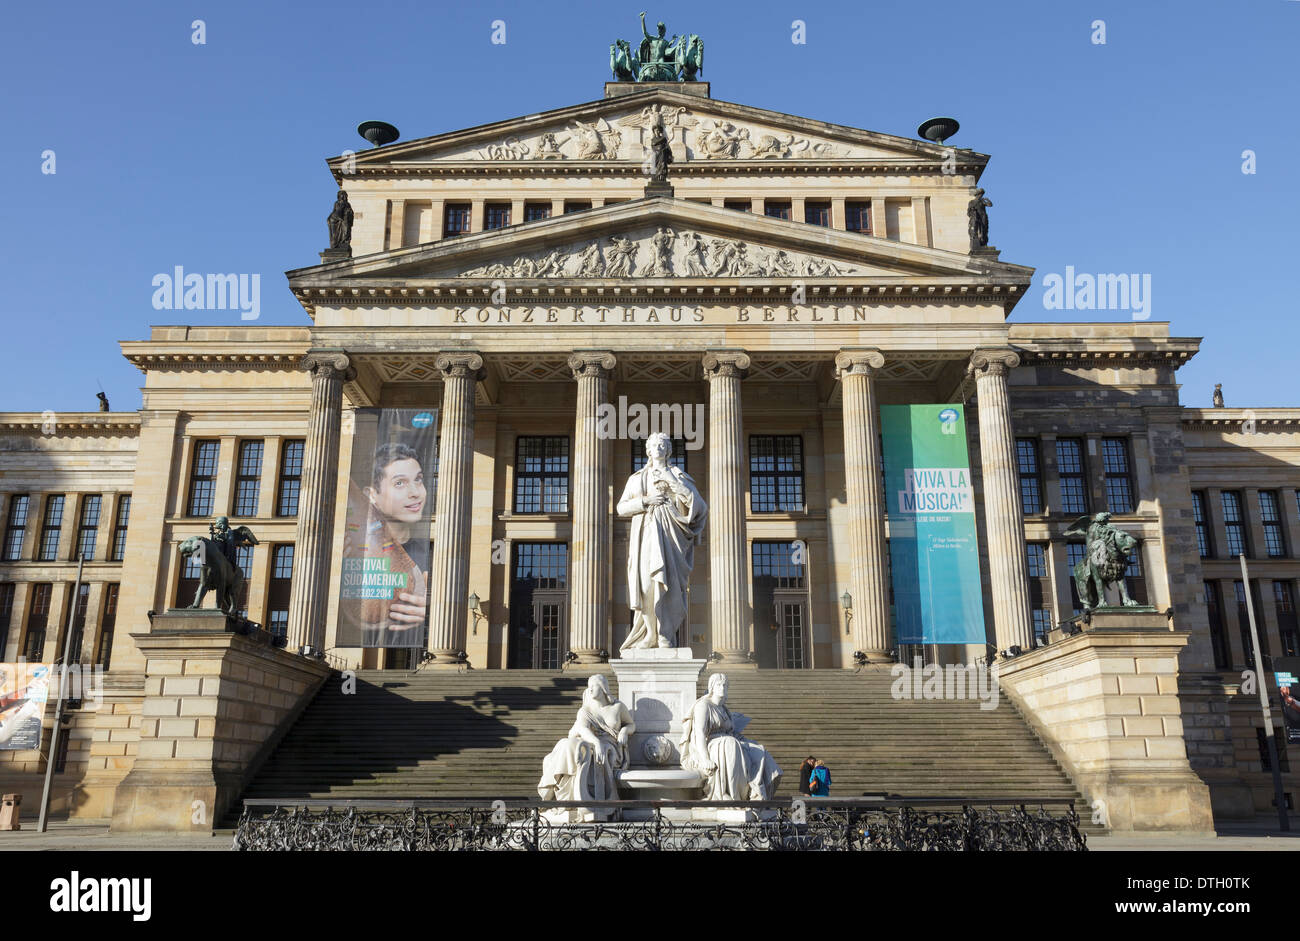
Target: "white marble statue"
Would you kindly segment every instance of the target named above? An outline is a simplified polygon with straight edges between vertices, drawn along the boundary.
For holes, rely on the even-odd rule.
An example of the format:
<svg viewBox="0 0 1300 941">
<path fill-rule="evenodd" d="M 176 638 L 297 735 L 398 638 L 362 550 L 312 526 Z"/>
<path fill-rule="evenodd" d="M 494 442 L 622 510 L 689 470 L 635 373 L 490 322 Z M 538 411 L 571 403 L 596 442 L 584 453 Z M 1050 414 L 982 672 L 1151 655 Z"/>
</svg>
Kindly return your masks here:
<svg viewBox="0 0 1300 941">
<path fill-rule="evenodd" d="M 589 679 L 581 707 L 567 738 L 558 741 L 544 761 L 538 792 L 542 799 L 555 801 L 618 800 L 617 773 L 629 766 L 628 742 L 636 728 L 628 707 L 611 695 L 605 676 L 594 673 Z"/>
<path fill-rule="evenodd" d="M 629 478 L 616 508 L 620 516 L 632 518 L 629 542 L 628 585 L 634 620 L 622 650 L 686 646 L 678 636 L 687 616 L 687 590 L 693 565 L 694 545 L 707 520 L 707 507 L 690 476 L 669 464 L 671 441 L 666 434 L 655 433 L 646 440 L 647 465 Z"/>
<path fill-rule="evenodd" d="M 703 800 L 772 800 L 783 772 L 764 747 L 740 735 L 749 718 L 727 709 L 726 699 L 728 682 L 725 674 L 715 673 L 709 677 L 707 694 L 697 700 L 683 724 L 683 734 L 679 745 L 684 769 L 697 772 L 704 777 Z"/>
</svg>

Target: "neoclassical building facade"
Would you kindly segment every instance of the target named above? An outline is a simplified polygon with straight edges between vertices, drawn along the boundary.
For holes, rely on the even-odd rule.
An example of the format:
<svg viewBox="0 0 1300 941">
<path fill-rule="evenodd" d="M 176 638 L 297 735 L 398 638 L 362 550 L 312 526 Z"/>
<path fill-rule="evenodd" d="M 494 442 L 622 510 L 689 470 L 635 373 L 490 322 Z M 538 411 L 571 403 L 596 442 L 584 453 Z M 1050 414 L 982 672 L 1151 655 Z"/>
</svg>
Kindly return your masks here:
<svg viewBox="0 0 1300 941">
<path fill-rule="evenodd" d="M 619 648 L 631 622 L 625 578 L 629 523 L 614 512 L 623 481 L 642 465 L 644 430 L 607 434 L 595 416 L 657 412 L 674 438 L 674 460 L 694 478 L 710 508 L 692 579 L 686 635 L 694 654 L 733 669 L 839 669 L 915 655 L 947 662 L 986 662 L 991 650 L 1030 649 L 1081 608 L 1069 574 L 1083 547 L 1065 533 L 1081 514 L 1105 511 L 1140 543 L 1126 586 L 1178 635 L 1176 709 L 1160 711 L 1165 679 L 1105 692 L 1132 698 L 1135 718 L 1108 734 L 1174 743 L 1225 815 L 1267 811 L 1271 797 L 1251 696 L 1239 695 L 1248 639 L 1238 613 L 1251 590 L 1269 652 L 1300 651 L 1294 604 L 1300 570 L 1300 409 L 1192 409 L 1181 404 L 1177 373 L 1201 345 L 1158 322 L 1038 323 L 1012 319 L 1034 271 L 971 241 L 967 212 L 988 156 L 717 100 L 705 84 L 611 84 L 600 100 L 334 158 L 329 167 L 355 212 L 350 244 L 286 275 L 304 314 L 302 326 L 159 326 L 121 349 L 145 379 L 138 413 L 1 415 L 0 660 L 58 658 L 70 614 L 81 660 L 106 667 L 104 706 L 75 718 L 68 752 L 56 757 L 84 813 L 97 813 L 163 721 L 142 706 L 157 681 L 132 634 L 148 630 L 149 613 L 190 603 L 198 578 L 176 547 L 223 514 L 261 540 L 239 558 L 251 585 L 241 605 L 249 618 L 344 667 L 411 669 L 424 651 L 340 645 L 338 587 L 358 409 L 436 409 L 440 428 L 436 468 L 426 473 L 431 521 L 427 648 L 434 668 L 466 662 L 478 670 L 596 668 Z M 892 596 L 879 408 L 912 403 L 961 403 L 966 411 L 985 612 L 985 644 L 899 649 Z M 643 156 L 655 123 L 662 122 L 674 154 L 668 189 L 647 187 Z M 0 751 L 0 780 L 44 767 L 39 753 Z M 72 597 L 77 554 L 86 555 L 85 589 Z M 1242 584 L 1236 553 L 1253 560 L 1249 585 Z"/>
</svg>

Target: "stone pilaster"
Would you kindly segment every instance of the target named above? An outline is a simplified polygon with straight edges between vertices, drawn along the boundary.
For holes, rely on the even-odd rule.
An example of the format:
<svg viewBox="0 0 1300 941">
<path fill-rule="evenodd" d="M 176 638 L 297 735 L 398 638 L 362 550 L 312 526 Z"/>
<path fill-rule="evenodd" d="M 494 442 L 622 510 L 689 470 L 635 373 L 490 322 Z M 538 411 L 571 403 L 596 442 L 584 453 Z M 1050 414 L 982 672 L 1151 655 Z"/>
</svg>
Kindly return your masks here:
<svg viewBox="0 0 1300 941">
<path fill-rule="evenodd" d="M 434 363 L 442 375 L 444 388 L 440 416 L 439 475 L 434 526 L 429 636 L 428 645 L 435 657 L 435 666 L 452 666 L 465 648 L 468 611 L 473 456 L 476 383 L 485 376 L 482 357 L 471 350 L 440 353 Z"/>
<path fill-rule="evenodd" d="M 609 651 L 608 620 L 610 545 L 610 441 L 598 434 L 598 407 L 607 402 L 609 375 L 616 362 L 614 355 L 606 351 L 578 351 L 569 357 L 568 363 L 578 384 L 573 453 L 572 528 L 570 551 L 570 648 L 582 663 L 600 663 L 600 650 Z"/>
<path fill-rule="evenodd" d="M 875 374 L 884 364 L 884 356 L 876 349 L 851 349 L 839 352 L 835 361 L 841 388 L 844 435 L 844 461 L 850 543 L 852 548 L 851 576 L 853 643 L 875 663 L 892 660 L 887 571 L 884 498 L 879 443 L 880 423 L 875 390 Z"/>
<path fill-rule="evenodd" d="M 742 350 L 708 352 L 703 359 L 704 372 L 710 383 L 709 420 L 709 507 L 710 609 L 713 650 L 721 656 L 722 665 L 749 665 L 748 653 L 751 647 L 746 550 L 746 509 L 745 505 L 746 451 L 742 419 L 741 382 L 750 364 L 750 357 Z"/>
<path fill-rule="evenodd" d="M 291 651 L 308 645 L 320 651 L 324 647 L 337 484 L 343 384 L 356 375 L 348 356 L 343 351 L 315 351 L 304 357 L 301 365 L 312 374 L 312 395 L 307 436 L 305 442 L 295 541 L 294 569 L 292 578 L 287 631 Z"/>
<path fill-rule="evenodd" d="M 971 357 L 969 370 L 976 380 L 983 492 L 996 643 L 1000 652 L 1015 644 L 1028 651 L 1032 643 L 1024 521 L 1019 489 L 1018 470 L 1007 383 L 1008 371 L 1019 364 L 1019 354 L 1008 348 L 976 349 Z"/>
</svg>

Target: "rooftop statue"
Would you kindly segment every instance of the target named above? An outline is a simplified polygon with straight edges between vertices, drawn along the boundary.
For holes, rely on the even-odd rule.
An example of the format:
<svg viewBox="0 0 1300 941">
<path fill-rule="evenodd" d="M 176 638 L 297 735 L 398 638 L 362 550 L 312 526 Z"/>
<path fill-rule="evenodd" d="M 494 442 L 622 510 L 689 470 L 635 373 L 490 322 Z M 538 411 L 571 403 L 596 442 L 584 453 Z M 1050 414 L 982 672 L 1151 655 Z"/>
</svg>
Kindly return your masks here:
<svg viewBox="0 0 1300 941">
<path fill-rule="evenodd" d="M 640 14 L 643 37 L 635 55 L 630 42 L 620 39 L 610 46 L 610 64 L 615 80 L 622 82 L 656 82 L 697 81 L 697 75 L 702 72 L 703 44 L 698 35 L 667 37 L 665 24 L 659 21 L 655 34 L 650 34 L 645 23 L 646 12 Z"/>
</svg>

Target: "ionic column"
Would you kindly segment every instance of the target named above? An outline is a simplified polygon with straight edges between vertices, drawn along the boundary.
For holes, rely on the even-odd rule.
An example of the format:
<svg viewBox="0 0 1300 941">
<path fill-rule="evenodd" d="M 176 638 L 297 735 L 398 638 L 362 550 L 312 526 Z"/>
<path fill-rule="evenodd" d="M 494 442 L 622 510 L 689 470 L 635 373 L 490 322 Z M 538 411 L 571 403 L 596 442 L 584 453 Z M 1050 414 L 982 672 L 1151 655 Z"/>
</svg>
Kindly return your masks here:
<svg viewBox="0 0 1300 941">
<path fill-rule="evenodd" d="M 598 434 L 598 408 L 607 402 L 609 375 L 616 362 L 614 354 L 604 351 L 578 351 L 569 357 L 568 364 L 578 385 L 573 454 L 572 529 L 570 552 L 570 647 L 581 663 L 600 663 L 600 650 L 610 647 L 607 637 L 608 574 L 610 563 L 610 441 Z"/>
<path fill-rule="evenodd" d="M 742 350 L 709 352 L 703 359 L 703 367 L 710 384 L 709 405 L 709 513 L 710 605 L 713 648 L 724 664 L 749 664 L 750 641 L 746 552 L 745 490 L 746 452 L 742 421 L 741 384 L 751 360 Z"/>
<path fill-rule="evenodd" d="M 315 351 L 304 357 L 301 365 L 312 374 L 312 396 L 307 437 L 305 441 L 295 540 L 294 560 L 287 630 L 290 649 L 301 649 L 306 645 L 320 652 L 324 647 L 336 500 L 343 384 L 356 376 L 349 357 L 342 351 Z"/>
<path fill-rule="evenodd" d="M 999 652 L 1013 645 L 1031 649 L 1033 636 L 1030 609 L 1024 524 L 1018 477 L 1018 468 L 1007 385 L 1007 372 L 1020 363 L 1018 354 L 1010 348 L 976 349 L 971 357 L 969 371 L 976 379 L 983 492 L 996 641 Z"/>
<path fill-rule="evenodd" d="M 875 392 L 875 374 L 884 364 L 884 356 L 876 349 L 853 349 L 840 352 L 835 361 L 841 385 L 844 437 L 844 460 L 851 559 L 852 624 L 855 649 L 865 653 L 871 662 L 886 662 L 892 659 L 885 528 L 885 510 L 879 446 L 880 423 Z"/>
<path fill-rule="evenodd" d="M 439 475 L 433 533 L 434 544 L 430 575 L 431 589 L 428 647 L 435 656 L 434 666 L 450 666 L 455 664 L 459 652 L 465 650 L 469 586 L 469 549 L 472 505 L 474 416 L 476 384 L 484 375 L 482 357 L 475 352 L 457 351 L 439 353 L 434 364 L 443 376 L 443 394 L 440 412 L 439 457 Z"/>
</svg>

